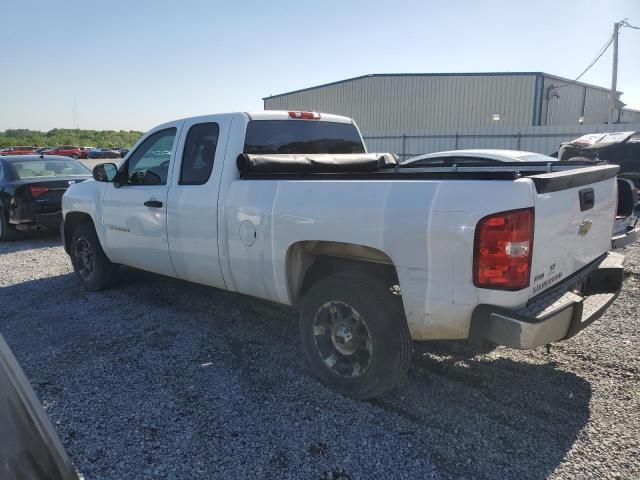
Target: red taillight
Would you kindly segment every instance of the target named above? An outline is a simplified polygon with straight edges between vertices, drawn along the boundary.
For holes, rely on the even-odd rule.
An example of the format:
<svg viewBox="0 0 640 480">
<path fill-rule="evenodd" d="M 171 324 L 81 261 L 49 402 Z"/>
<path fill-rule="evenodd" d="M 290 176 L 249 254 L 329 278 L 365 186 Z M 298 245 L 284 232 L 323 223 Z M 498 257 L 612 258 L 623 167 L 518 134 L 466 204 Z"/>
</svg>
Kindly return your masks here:
<svg viewBox="0 0 640 480">
<path fill-rule="evenodd" d="M 31 185 L 30 188 L 31 193 L 34 198 L 44 194 L 48 192 L 49 190 L 47 187 L 35 185 Z"/>
<path fill-rule="evenodd" d="M 475 286 L 483 288 L 517 290 L 528 287 L 530 279 L 531 261 L 534 227 L 534 212 L 533 208 L 502 212 L 485 217 L 478 222 L 475 233 L 474 250 L 473 281 Z"/>
<path fill-rule="evenodd" d="M 289 111 L 288 113 L 290 118 L 301 119 L 320 119 L 320 113 L 315 112 L 299 111 Z"/>
</svg>

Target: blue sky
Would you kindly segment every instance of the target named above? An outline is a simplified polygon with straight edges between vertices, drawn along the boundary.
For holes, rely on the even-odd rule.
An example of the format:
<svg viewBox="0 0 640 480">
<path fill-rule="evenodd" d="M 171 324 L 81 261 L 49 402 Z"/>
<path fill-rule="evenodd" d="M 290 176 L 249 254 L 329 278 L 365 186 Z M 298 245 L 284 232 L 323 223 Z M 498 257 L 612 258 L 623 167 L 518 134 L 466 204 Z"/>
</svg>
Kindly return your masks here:
<svg viewBox="0 0 640 480">
<path fill-rule="evenodd" d="M 541 71 L 574 79 L 583 70 L 611 34 L 613 23 L 627 16 L 631 24 L 640 25 L 640 0 L 579 1 L 560 0 L 512 1 L 491 0 L 407 1 L 226 1 L 60 0 L 56 1 L 0 0 L 1 24 L 0 37 L 0 131 L 9 128 L 49 129 L 74 127 L 73 108 L 75 98 L 80 128 L 105 129 L 146 129 L 175 118 L 215 112 L 261 110 L 264 96 L 369 73 L 419 72 Z M 640 109 L 640 30 L 626 29 L 621 32 L 618 88 L 624 92 L 622 99 L 631 107 Z M 610 85 L 611 50 L 581 80 L 603 86 Z"/>
</svg>

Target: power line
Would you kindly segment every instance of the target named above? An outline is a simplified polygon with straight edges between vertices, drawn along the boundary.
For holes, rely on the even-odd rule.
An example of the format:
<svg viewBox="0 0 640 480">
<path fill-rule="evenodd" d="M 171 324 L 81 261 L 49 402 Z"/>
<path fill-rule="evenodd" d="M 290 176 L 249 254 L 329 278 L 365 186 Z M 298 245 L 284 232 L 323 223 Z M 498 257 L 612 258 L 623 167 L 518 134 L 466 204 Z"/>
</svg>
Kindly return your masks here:
<svg viewBox="0 0 640 480">
<path fill-rule="evenodd" d="M 608 49 L 613 42 L 613 36 L 610 36 L 605 44 L 601 48 L 596 56 L 582 72 L 582 73 L 573 80 L 562 85 L 554 86 L 555 89 L 562 88 L 575 83 L 576 82 L 595 65 L 595 64 L 604 54 Z"/>
<path fill-rule="evenodd" d="M 636 29 L 640 30 L 640 27 L 634 26 L 628 23 L 627 20 L 628 19 L 625 19 L 619 23 L 621 24 L 619 25 L 634 29 Z"/>
<path fill-rule="evenodd" d="M 604 54 L 606 52 L 613 42 L 613 36 L 610 36 L 603 46 L 598 52 L 596 56 L 589 64 L 580 75 L 579 75 L 573 80 L 569 82 L 557 86 L 553 86 L 554 89 L 561 88 L 574 84 L 576 82 L 586 74 Z M 634 26 L 628 23 L 627 18 L 626 18 L 618 22 L 620 27 L 626 27 L 640 30 L 640 27 Z"/>
</svg>

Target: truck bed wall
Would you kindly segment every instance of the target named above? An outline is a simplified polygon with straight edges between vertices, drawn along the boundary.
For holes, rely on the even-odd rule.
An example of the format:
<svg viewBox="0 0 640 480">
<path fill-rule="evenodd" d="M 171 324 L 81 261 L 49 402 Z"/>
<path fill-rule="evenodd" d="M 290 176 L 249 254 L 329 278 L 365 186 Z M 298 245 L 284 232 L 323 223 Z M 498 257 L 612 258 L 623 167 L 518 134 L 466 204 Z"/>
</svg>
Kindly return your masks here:
<svg viewBox="0 0 640 480">
<path fill-rule="evenodd" d="M 472 309 L 479 303 L 495 303 L 507 306 L 521 306 L 527 301 L 527 293 L 483 290 L 474 287 L 472 281 L 472 255 L 475 227 L 481 217 L 506 209 L 526 208 L 533 205 L 533 186 L 531 180 L 523 178 L 515 181 L 437 181 L 387 180 L 374 181 L 280 180 L 235 180 L 230 186 L 225 206 L 228 237 L 228 251 L 233 283 L 239 292 L 290 305 L 294 300 L 287 274 L 287 256 L 291 246 L 302 241 L 333 241 L 375 248 L 390 258 L 397 272 L 409 328 L 414 339 L 447 339 L 466 338 Z"/>
</svg>

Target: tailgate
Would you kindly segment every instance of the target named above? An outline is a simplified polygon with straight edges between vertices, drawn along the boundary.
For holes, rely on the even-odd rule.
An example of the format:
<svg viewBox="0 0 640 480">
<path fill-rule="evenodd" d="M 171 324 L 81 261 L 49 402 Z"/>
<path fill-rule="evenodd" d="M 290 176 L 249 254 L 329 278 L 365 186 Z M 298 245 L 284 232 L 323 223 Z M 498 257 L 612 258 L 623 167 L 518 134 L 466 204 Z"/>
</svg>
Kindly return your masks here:
<svg viewBox="0 0 640 480">
<path fill-rule="evenodd" d="M 530 176 L 538 193 L 534 193 L 535 221 L 530 287 L 530 298 L 543 292 L 605 254 L 611 247 L 612 230 L 616 212 L 617 190 L 616 177 L 618 167 L 613 165 L 604 165 L 559 172 Z"/>
</svg>

